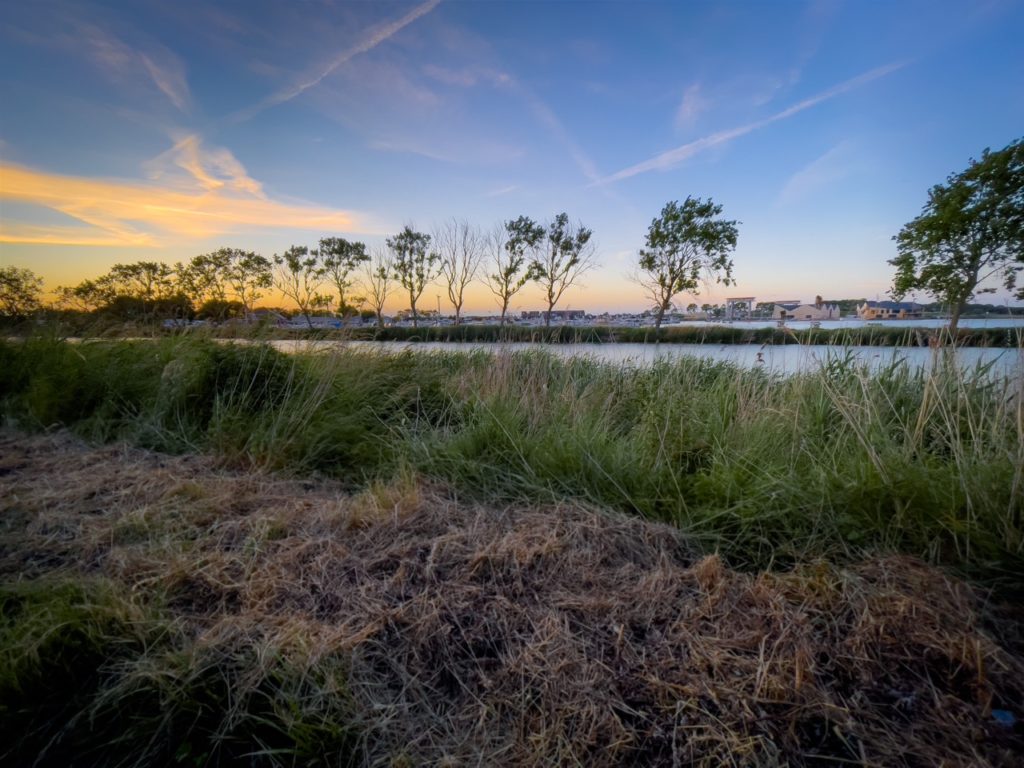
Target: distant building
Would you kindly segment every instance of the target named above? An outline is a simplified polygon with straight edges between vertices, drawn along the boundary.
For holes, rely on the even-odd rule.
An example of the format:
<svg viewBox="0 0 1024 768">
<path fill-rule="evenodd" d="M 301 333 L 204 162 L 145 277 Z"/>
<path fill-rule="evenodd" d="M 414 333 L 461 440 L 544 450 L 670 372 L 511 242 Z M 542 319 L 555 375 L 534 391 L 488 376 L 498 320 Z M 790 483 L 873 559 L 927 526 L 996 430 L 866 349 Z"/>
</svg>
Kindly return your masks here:
<svg viewBox="0 0 1024 768">
<path fill-rule="evenodd" d="M 309 328 L 325 330 L 326 329 L 336 329 L 342 327 L 342 321 L 336 317 L 324 316 L 308 316 L 301 314 L 291 318 L 287 327 L 296 328 Z"/>
<path fill-rule="evenodd" d="M 838 305 L 825 303 L 815 304 L 806 304 L 795 302 L 780 302 L 773 305 L 772 319 L 781 320 L 808 320 L 815 321 L 840 319 L 841 313 Z"/>
<path fill-rule="evenodd" d="M 584 310 L 554 310 L 550 312 L 551 320 L 556 321 L 562 321 L 581 320 L 585 318 L 586 314 Z M 549 313 L 546 311 L 522 311 L 521 318 L 524 320 L 546 320 Z"/>
<path fill-rule="evenodd" d="M 877 320 L 921 318 L 923 311 L 923 306 L 913 302 L 877 301 L 867 301 L 857 307 L 857 317 L 863 320 Z"/>
</svg>

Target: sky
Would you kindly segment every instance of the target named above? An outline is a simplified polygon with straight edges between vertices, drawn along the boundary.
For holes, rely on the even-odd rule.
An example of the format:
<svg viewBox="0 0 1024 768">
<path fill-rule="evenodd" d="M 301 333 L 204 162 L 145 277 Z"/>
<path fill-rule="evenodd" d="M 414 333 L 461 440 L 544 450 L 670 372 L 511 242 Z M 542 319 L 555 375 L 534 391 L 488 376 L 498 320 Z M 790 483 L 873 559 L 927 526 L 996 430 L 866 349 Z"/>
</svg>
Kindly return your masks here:
<svg viewBox="0 0 1024 768">
<path fill-rule="evenodd" d="M 965 167 L 987 147 L 999 150 L 1024 133 L 1024 2 L 1013 0 L 928 1 L 836 0 L 733 2 L 332 2 L 324 0 L 37 2 L 0 5 L 0 263 L 32 268 L 53 290 L 135 260 L 181 261 L 226 245 L 272 256 L 293 244 L 314 246 L 323 236 L 344 236 L 377 247 L 406 224 L 428 232 L 452 216 L 486 228 L 523 214 L 543 222 L 562 211 L 593 230 L 598 264 L 559 306 L 590 311 L 640 311 L 651 304 L 631 278 L 649 223 L 668 201 L 711 197 L 739 226 L 733 286 L 706 286 L 695 301 L 716 303 L 731 295 L 771 299 L 885 298 L 892 281 L 893 235 L 922 210 L 928 188 Z M 491 312 L 495 301 L 484 287 L 475 285 L 466 301 L 469 312 Z M 512 303 L 515 311 L 542 307 L 539 289 L 527 288 Z M 985 300 L 1007 301 L 1005 290 Z"/>
</svg>

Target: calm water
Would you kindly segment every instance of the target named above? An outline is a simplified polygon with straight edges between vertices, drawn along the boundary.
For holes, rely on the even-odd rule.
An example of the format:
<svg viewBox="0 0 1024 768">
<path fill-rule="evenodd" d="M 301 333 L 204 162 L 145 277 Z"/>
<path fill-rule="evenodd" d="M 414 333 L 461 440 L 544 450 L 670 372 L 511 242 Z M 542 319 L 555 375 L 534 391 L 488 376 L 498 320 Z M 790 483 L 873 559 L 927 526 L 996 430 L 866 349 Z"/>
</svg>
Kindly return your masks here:
<svg viewBox="0 0 1024 768">
<path fill-rule="evenodd" d="M 497 353 L 542 349 L 552 354 L 564 357 L 582 356 L 601 361 L 622 364 L 645 365 L 660 359 L 671 359 L 686 356 L 733 362 L 746 367 L 762 367 L 782 374 L 813 370 L 832 357 L 852 354 L 858 362 L 874 370 L 899 361 L 914 367 L 931 368 L 937 357 L 937 350 L 919 347 L 832 347 L 824 345 L 789 345 L 635 344 L 631 343 L 597 344 L 478 343 L 460 342 L 272 341 L 273 347 L 286 352 L 323 352 L 341 348 L 351 348 L 389 353 L 411 350 L 420 352 L 484 350 Z M 982 365 L 991 365 L 993 373 L 1017 377 L 1024 376 L 1024 349 L 960 348 L 954 351 L 962 367 L 969 369 Z"/>
<path fill-rule="evenodd" d="M 944 328 L 949 322 L 944 319 L 921 319 L 870 321 L 854 319 L 820 321 L 819 326 L 824 329 L 856 328 L 872 325 L 888 328 Z M 962 319 L 959 323 L 960 328 L 1024 328 L 1024 317 L 1002 317 Z M 738 328 L 752 329 L 776 327 L 776 320 L 757 320 L 755 321 L 737 321 L 729 323 L 697 321 L 683 321 L 674 326 L 701 327 L 711 325 L 725 325 Z M 786 320 L 786 327 L 796 330 L 807 329 L 812 326 L 812 321 L 798 321 Z"/>
</svg>

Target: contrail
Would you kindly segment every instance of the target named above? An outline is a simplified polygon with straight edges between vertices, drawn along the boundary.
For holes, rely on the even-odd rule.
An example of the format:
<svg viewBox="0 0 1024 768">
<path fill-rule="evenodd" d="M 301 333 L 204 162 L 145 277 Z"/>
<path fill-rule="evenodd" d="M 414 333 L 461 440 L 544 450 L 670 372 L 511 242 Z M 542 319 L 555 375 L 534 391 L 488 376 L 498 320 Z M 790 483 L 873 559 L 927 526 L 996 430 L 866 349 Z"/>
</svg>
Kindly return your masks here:
<svg viewBox="0 0 1024 768">
<path fill-rule="evenodd" d="M 339 67 L 359 55 L 367 52 L 386 40 L 408 25 L 430 12 L 440 4 L 441 0 L 427 0 L 399 19 L 379 28 L 366 38 L 340 53 L 334 58 L 317 74 L 269 96 L 254 106 L 236 113 L 231 122 L 242 122 L 269 108 L 288 101 L 315 86 Z"/>
<path fill-rule="evenodd" d="M 843 82 L 823 92 L 802 101 L 762 120 L 712 134 L 659 154 L 649 159 L 594 182 L 591 186 L 608 184 L 643 173 L 654 170 L 667 170 L 705 150 L 728 142 L 773 123 L 789 117 L 904 67 L 908 62 L 895 62 L 874 69 Z"/>
</svg>

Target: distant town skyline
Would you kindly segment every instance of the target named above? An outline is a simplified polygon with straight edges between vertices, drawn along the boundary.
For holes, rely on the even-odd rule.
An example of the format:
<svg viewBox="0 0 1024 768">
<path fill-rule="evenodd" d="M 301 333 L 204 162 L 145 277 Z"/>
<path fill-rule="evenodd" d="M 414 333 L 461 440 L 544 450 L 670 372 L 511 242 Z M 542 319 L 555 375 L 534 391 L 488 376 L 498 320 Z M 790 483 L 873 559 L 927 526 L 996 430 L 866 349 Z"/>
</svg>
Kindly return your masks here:
<svg viewBox="0 0 1024 768">
<path fill-rule="evenodd" d="M 891 239 L 924 205 L 929 189 L 982 153 L 1020 137 L 1024 123 L 1024 64 L 1017 30 L 1024 28 L 1024 3 L 1016 1 L 883 3 L 822 0 L 771 3 L 397 2 L 79 2 L 43 0 L 0 9 L 0 262 L 30 268 L 45 279 L 48 290 L 102 274 L 114 264 L 148 259 L 173 263 L 226 245 L 270 255 L 329 235 L 361 240 L 374 248 L 407 223 L 425 232 L 453 216 L 486 228 L 523 214 L 543 222 L 562 211 L 594 230 L 599 265 L 559 303 L 559 309 L 638 312 L 648 307 L 641 289 L 628 280 L 650 221 L 667 201 L 710 196 L 740 225 L 734 260 L 737 284 L 679 297 L 677 305 L 720 303 L 728 296 L 755 296 L 757 300 L 887 298 L 896 250 Z M 479 284 L 468 294 L 467 313 L 494 313 L 492 295 Z M 532 286 L 516 297 L 510 311 L 542 309 L 539 293 Z M 977 296 L 977 302 L 1004 303 L 1011 297 L 1003 291 Z M 427 288 L 422 306 L 436 309 L 436 291 Z M 285 305 L 271 295 L 259 303 Z"/>
</svg>

